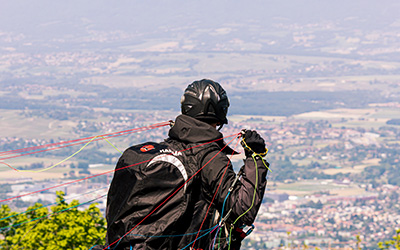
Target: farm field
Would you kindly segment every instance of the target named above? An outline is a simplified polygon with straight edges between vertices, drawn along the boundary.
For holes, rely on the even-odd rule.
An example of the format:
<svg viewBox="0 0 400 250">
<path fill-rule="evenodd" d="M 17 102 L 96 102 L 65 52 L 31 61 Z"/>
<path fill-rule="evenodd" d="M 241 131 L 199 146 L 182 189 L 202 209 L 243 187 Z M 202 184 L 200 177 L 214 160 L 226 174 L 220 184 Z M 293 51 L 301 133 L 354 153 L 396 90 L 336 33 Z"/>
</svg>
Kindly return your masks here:
<svg viewBox="0 0 400 250">
<path fill-rule="evenodd" d="M 330 123 L 332 128 L 365 128 L 378 130 L 381 126 L 387 126 L 386 121 L 400 116 L 400 109 L 390 106 L 386 107 L 378 106 L 361 109 L 337 109 L 304 113 L 288 117 L 280 116 L 242 115 L 233 115 L 229 117 L 230 123 L 222 132 L 226 133 L 237 132 L 235 128 L 246 126 L 251 129 L 266 126 L 281 126 L 283 130 L 292 126 L 300 126 L 310 121 L 326 121 Z M 78 122 L 72 120 L 62 121 L 47 118 L 35 117 L 26 117 L 20 111 L 8 110 L 2 110 L 0 118 L 1 137 L 17 137 L 29 139 L 53 139 L 55 143 L 61 138 L 72 140 L 84 137 L 75 134 L 73 131 Z M 129 146 L 138 142 L 150 140 L 160 141 L 167 135 L 166 131 L 156 131 L 155 138 L 146 137 L 146 133 L 137 134 L 133 137 L 110 138 L 109 142 L 101 141 L 83 148 L 79 155 L 81 156 L 93 150 L 114 155 L 113 162 L 118 159 L 118 152 L 113 146 L 122 151 Z M 368 166 L 379 165 L 379 159 L 369 159 L 351 165 L 338 162 L 332 162 L 328 155 L 324 158 L 316 158 L 292 159 L 293 163 L 303 167 L 315 162 L 322 164 L 334 164 L 335 168 L 312 170 L 329 175 L 342 174 L 355 174 L 360 173 Z M 10 171 L 7 164 L 15 168 L 20 168 L 35 163 L 43 163 L 46 168 L 62 161 L 80 150 L 84 145 L 78 145 L 66 151 L 65 156 L 45 156 L 37 157 L 25 156 L 14 159 L 4 160 L 5 164 L 0 165 L 1 179 L 15 178 L 15 171 Z M 68 166 L 73 163 L 77 164 L 85 158 L 83 157 L 78 158 L 74 157 L 62 163 L 65 167 L 58 166 L 41 174 L 32 174 L 34 179 L 63 178 L 64 174 L 72 170 Z M 310 149 L 310 145 L 292 145 L 283 141 L 284 149 L 278 155 L 291 157 L 296 152 Z M 337 144 L 341 140 L 333 139 L 326 140 L 321 139 L 309 139 L 313 149 L 320 149 Z M 96 112 L 108 115 L 99 115 L 89 122 L 107 124 L 112 110 L 102 109 L 97 109 Z M 387 142 L 396 143 L 395 139 L 389 137 L 385 138 L 371 137 L 365 142 L 378 143 Z M 136 113 L 140 117 L 151 116 L 145 111 L 124 110 L 120 114 Z M 240 168 L 242 155 L 234 156 L 235 168 Z M 88 136 L 93 136 L 107 132 L 108 133 L 116 132 L 109 129 L 105 131 L 101 131 L 84 134 Z M 266 136 L 276 136 L 269 133 L 282 133 L 278 131 L 263 130 Z M 170 118 L 177 115 L 171 111 L 164 114 Z M 269 157 L 273 157 L 278 154 L 273 150 L 269 152 Z M 89 169 L 93 174 L 105 169 Z M 120 129 L 133 129 L 132 125 Z M 101 159 L 99 162 L 87 162 L 90 164 L 101 163 Z M 280 141 L 266 141 L 275 144 Z M 302 193 L 307 190 L 297 190 Z M 106 169 L 110 169 L 109 165 Z"/>
<path fill-rule="evenodd" d="M 224 79 L 224 85 L 228 91 L 241 91 L 245 90 L 264 91 L 340 91 L 363 90 L 377 90 L 398 91 L 400 87 L 394 83 L 400 79 L 400 75 L 392 74 L 348 75 L 338 76 L 330 72 L 323 77 L 302 75 L 294 77 L 287 77 L 281 81 L 275 79 L 279 73 L 289 71 L 295 73 L 312 71 L 319 67 L 326 68 L 339 65 L 346 68 L 351 68 L 357 65 L 361 70 L 382 69 L 396 69 L 400 67 L 398 62 L 373 60 L 361 61 L 353 59 L 336 57 L 290 55 L 282 54 L 278 55 L 265 53 L 211 52 L 199 52 L 190 54 L 177 52 L 146 54 L 142 56 L 125 56 L 108 65 L 107 69 L 98 71 L 105 74 L 83 78 L 82 83 L 91 84 L 98 84 L 114 88 L 134 87 L 140 89 L 149 89 L 158 90 L 169 87 L 175 87 L 181 89 L 194 80 L 191 75 L 194 71 L 198 75 L 203 75 L 213 79 Z M 160 41 L 156 45 L 153 40 L 148 42 L 153 45 L 154 51 L 161 52 L 166 51 L 161 48 L 169 42 Z M 123 51 L 127 49 L 131 52 L 141 51 L 146 42 L 139 45 L 119 48 Z"/>
<path fill-rule="evenodd" d="M 27 117 L 23 115 L 23 111 L 19 110 L 6 110 L 2 109 L 0 112 L 0 137 L 17 137 L 31 139 L 46 139 L 67 138 L 71 135 L 70 130 L 77 125 L 76 122 L 70 120 L 60 121 L 52 119 L 41 117 L 34 116 L 32 117 Z"/>
<path fill-rule="evenodd" d="M 328 193 L 334 196 L 349 196 L 364 195 L 368 194 L 365 189 L 353 184 L 337 184 L 332 180 L 317 180 L 313 181 L 307 180 L 299 181 L 293 183 L 281 183 L 279 182 L 269 183 L 269 192 L 278 193 L 285 193 L 291 196 L 295 196 L 303 198 L 309 196 L 320 193 Z"/>
<path fill-rule="evenodd" d="M 4 168 L 0 163 L 0 183 L 5 183 L 9 180 L 14 180 L 30 178 L 34 181 L 40 181 L 54 179 L 59 180 L 64 179 L 67 177 L 71 177 L 69 172 L 74 171 L 75 173 L 75 178 L 84 178 L 88 176 L 91 176 L 110 172 L 111 175 L 115 167 L 111 165 L 104 165 L 100 167 L 93 168 L 89 168 L 90 174 L 83 175 L 78 173 L 81 169 L 71 168 L 67 166 L 59 166 L 55 168 L 41 172 L 35 172 L 42 169 L 35 169 L 27 171 L 18 171 L 8 168 Z M 67 183 L 67 180 L 63 181 Z"/>
</svg>

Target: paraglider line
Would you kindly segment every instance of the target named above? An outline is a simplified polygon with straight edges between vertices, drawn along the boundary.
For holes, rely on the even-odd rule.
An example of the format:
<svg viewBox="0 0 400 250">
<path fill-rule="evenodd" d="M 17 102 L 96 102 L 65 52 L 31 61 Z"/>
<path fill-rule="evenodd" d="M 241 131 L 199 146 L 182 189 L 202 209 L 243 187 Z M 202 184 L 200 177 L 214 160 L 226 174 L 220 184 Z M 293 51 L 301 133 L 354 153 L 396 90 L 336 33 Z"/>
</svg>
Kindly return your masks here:
<svg viewBox="0 0 400 250">
<path fill-rule="evenodd" d="M 64 144 L 67 144 L 76 142 L 85 141 L 83 143 L 88 140 L 90 140 L 96 137 L 111 137 L 112 135 L 119 136 L 118 134 L 122 134 L 138 132 L 144 131 L 156 128 L 165 126 L 170 125 L 170 121 L 167 122 L 157 123 L 147 126 L 121 131 L 110 133 L 94 136 L 83 138 L 66 141 L 61 142 L 29 147 L 20 149 L 6 151 L 0 152 L 0 155 L 14 154 L 15 153 L 30 151 L 39 149 L 43 148 L 47 148 Z"/>
<path fill-rule="evenodd" d="M 140 162 L 134 164 L 123 167 L 116 169 L 111 170 L 101 173 L 83 178 L 76 180 L 71 181 L 57 185 L 39 190 L 27 193 L 12 197 L 0 200 L 0 204 L 2 202 L 8 201 L 22 197 L 45 191 L 64 186 L 68 185 L 100 176 L 124 169 L 142 164 L 148 162 L 152 161 L 151 160 L 148 160 Z M 181 150 L 180 152 L 181 152 L 195 148 L 207 144 L 228 138 L 233 136 L 237 136 L 239 134 L 234 134 L 229 136 L 228 136 L 214 140 L 212 141 L 197 145 L 196 146 Z M 225 145 L 224 149 L 227 146 Z"/>
<path fill-rule="evenodd" d="M 217 194 L 220 187 L 222 183 L 224 177 L 227 171 L 230 161 L 229 161 L 225 168 L 224 172 L 221 178 L 217 188 L 211 201 L 207 209 L 207 213 L 206 211 L 205 216 L 201 224 L 200 228 L 196 237 L 193 243 L 192 248 L 194 248 L 194 245 L 199 235 L 205 221 L 207 217 L 209 210 L 211 207 Z M 236 149 L 239 142 L 239 140 L 238 140 L 235 146 L 234 150 L 231 155 L 229 160 L 231 160 L 232 156 L 234 155 L 235 149 Z"/>
<path fill-rule="evenodd" d="M 98 141 L 105 137 L 110 138 L 116 137 L 132 133 L 140 132 L 152 129 L 158 128 L 169 125 L 170 124 L 163 124 L 165 125 L 152 126 L 141 128 L 141 130 L 135 129 L 134 131 L 126 132 L 116 132 L 117 134 L 113 133 L 108 135 L 101 135 L 90 137 L 89 136 L 89 142 L 90 140 L 94 141 Z M 0 159 L 1 160 L 11 159 L 24 156 L 29 155 L 55 150 L 67 147 L 78 145 L 85 143 L 87 143 L 88 139 L 88 138 L 84 138 L 86 139 L 77 139 L 81 142 L 78 142 L 66 145 L 55 147 L 53 147 L 37 151 L 27 153 L 19 155 L 10 156 L 1 158 Z M 70 143 L 78 140 L 72 140 L 74 141 L 64 142 L 61 144 L 65 144 Z M 45 144 L 44 146 L 36 146 L 40 148 L 45 148 Z M 32 151 L 30 150 L 25 150 L 28 151 Z M 13 154 L 14 152 L 13 153 L 9 153 L 9 154 Z M 99 137 L 96 139 L 94 138 Z M 25 149 L 20 149 L 23 150 Z"/>
<path fill-rule="evenodd" d="M 74 208 L 91 203 L 106 196 L 108 194 L 104 194 L 104 195 L 98 197 L 94 199 L 69 207 L 56 212 L 51 213 L 40 217 L 35 218 L 31 220 L 26 221 L 16 224 L 12 225 L 8 227 L 4 227 L 0 228 L 0 230 L 8 229 L 11 228 L 19 226 L 23 224 L 24 224 L 38 220 L 46 217 L 51 216 L 56 214 L 61 213 Z"/>
<path fill-rule="evenodd" d="M 181 186 L 173 193 L 168 197 L 160 204 L 147 215 L 137 224 L 131 229 L 121 237 L 103 249 L 104 250 L 113 245 L 117 243 L 121 240 L 127 235 L 131 232 L 142 223 L 150 216 L 162 206 L 170 199 L 181 189 L 205 167 L 218 155 L 226 148 L 228 144 L 232 142 L 239 134 L 234 134 L 235 137 L 228 143 L 215 155 L 206 163 L 195 173 Z M 198 145 L 194 147 L 197 147 L 201 145 Z"/>
</svg>

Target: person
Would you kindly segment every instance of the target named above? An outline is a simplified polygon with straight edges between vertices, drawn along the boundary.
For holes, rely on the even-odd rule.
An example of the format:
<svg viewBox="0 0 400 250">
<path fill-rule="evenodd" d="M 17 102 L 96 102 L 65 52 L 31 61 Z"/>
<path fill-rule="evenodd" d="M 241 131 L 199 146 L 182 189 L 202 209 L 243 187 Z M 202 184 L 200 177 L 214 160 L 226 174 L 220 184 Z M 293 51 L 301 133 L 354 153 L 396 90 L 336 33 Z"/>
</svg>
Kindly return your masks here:
<svg viewBox="0 0 400 250">
<path fill-rule="evenodd" d="M 261 204 L 266 186 L 266 178 L 269 164 L 262 158 L 266 153 L 265 141 L 256 131 L 248 130 L 242 132 L 241 137 L 245 153 L 244 165 L 240 171 L 240 176 L 236 174 L 230 161 L 228 155 L 237 153 L 224 142 L 222 133 L 219 131 L 223 125 L 228 124 L 227 116 L 229 101 L 226 93 L 219 83 L 209 79 L 203 79 L 189 84 L 181 98 L 181 114 L 177 116 L 168 133 L 168 137 L 163 143 L 147 143 L 134 146 L 124 152 L 118 162 L 108 194 L 106 215 L 107 223 L 106 248 L 113 249 L 231 249 L 239 249 L 241 240 L 247 234 L 240 229 L 253 224 Z M 137 155 L 149 155 L 146 159 L 151 160 L 150 152 L 164 152 L 162 161 L 169 161 L 168 166 L 163 164 L 162 169 L 169 169 L 170 164 L 179 168 L 178 175 L 186 176 L 184 181 L 178 182 L 166 175 L 160 176 L 150 180 L 144 179 L 148 174 L 132 172 L 138 162 L 146 162 Z M 173 187 L 184 187 L 173 192 Z M 143 164 L 149 168 L 150 164 Z M 180 194 L 181 198 L 174 198 Z"/>
</svg>

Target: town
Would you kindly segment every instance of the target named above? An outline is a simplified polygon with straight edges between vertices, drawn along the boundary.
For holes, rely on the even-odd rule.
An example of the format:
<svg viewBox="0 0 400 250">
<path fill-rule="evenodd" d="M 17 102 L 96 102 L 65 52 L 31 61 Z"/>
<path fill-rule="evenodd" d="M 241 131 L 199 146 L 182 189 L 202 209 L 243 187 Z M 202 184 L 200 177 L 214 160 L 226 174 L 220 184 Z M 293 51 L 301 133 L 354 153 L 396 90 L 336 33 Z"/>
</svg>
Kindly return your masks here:
<svg viewBox="0 0 400 250">
<path fill-rule="evenodd" d="M 257 129 L 267 141 L 269 152 L 267 159 L 271 164 L 268 178 L 269 182 L 262 207 L 253 232 L 246 241 L 249 247 L 259 247 L 271 249 L 287 246 L 313 246 L 321 248 L 334 247 L 356 247 L 357 243 L 365 249 L 376 249 L 377 243 L 391 238 L 400 224 L 398 162 L 400 128 L 396 125 L 390 125 L 391 119 L 383 115 L 389 111 L 398 110 L 399 103 L 376 105 L 368 109 L 360 110 L 340 110 L 342 115 L 338 115 L 338 110 L 325 111 L 325 120 L 321 120 L 322 114 L 313 112 L 286 117 L 258 116 L 232 116 L 229 125 L 223 128 L 222 132 L 226 135 L 237 136 L 242 129 Z M 23 176 L 13 170 L 2 171 L 2 197 L 7 198 L 41 190 L 47 191 L 24 196 L 10 203 L 13 207 L 21 209 L 35 202 L 50 204 L 55 200 L 55 190 L 49 188 L 113 169 L 120 154 L 107 143 L 98 143 L 88 148 L 83 153 L 55 168 L 53 172 L 58 172 L 58 179 L 39 180 L 35 174 L 24 173 Z M 114 116 L 107 114 L 108 120 L 77 120 L 71 128 L 76 138 L 92 135 L 135 128 L 173 119 L 177 112 L 125 112 Z M 105 194 L 113 174 L 108 173 L 100 176 L 57 188 L 66 193 L 66 199 L 77 199 L 82 203 Z M 130 145 L 146 141 L 160 141 L 166 138 L 168 127 L 164 127 L 117 138 L 111 142 L 122 150 Z M 2 151 L 50 143 L 54 141 L 5 137 L 1 139 Z M 20 169 L 34 170 L 50 166 L 44 159 L 66 157 L 76 148 L 50 152 L 36 157 L 36 161 L 30 165 L 20 166 Z M 236 171 L 240 168 L 242 156 L 231 158 Z M 105 198 L 96 200 L 104 213 L 105 207 Z M 314 115 L 320 119 L 313 119 Z M 106 115 L 103 109 L 101 114 Z"/>
<path fill-rule="evenodd" d="M 369 2 L 313 1 L 312 8 L 301 2 L 276 1 L 275 8 L 267 2 L 261 9 L 259 3 L 246 1 L 244 9 L 233 15 L 221 16 L 227 9 L 224 2 L 214 1 L 211 7 L 200 2 L 162 2 L 158 4 L 129 2 L 132 6 L 96 4 L 81 2 L 89 11 L 80 14 L 60 8 L 52 10 L 52 5 L 9 3 L 5 7 L 0 35 L 0 199 L 15 212 L 21 212 L 38 202 L 47 207 L 55 204 L 58 190 L 64 192 L 66 200 L 79 200 L 79 210 L 94 202 L 105 213 L 107 191 L 119 156 L 129 146 L 148 141 L 162 141 L 168 136 L 169 122 L 180 113 L 179 106 L 182 90 L 192 81 L 201 78 L 211 78 L 220 82 L 228 92 L 231 104 L 228 115 L 229 122 L 221 131 L 234 148 L 242 154 L 230 159 L 237 172 L 243 163 L 243 153 L 238 136 L 243 129 L 255 129 L 265 138 L 269 151 L 266 158 L 270 164 L 267 189 L 253 232 L 242 242 L 245 249 L 378 249 L 378 243 L 393 239 L 400 226 L 400 178 L 399 169 L 400 135 L 399 20 L 395 16 L 398 3 L 393 0 L 384 4 Z M 167 5 L 170 12 L 159 11 L 158 15 L 149 15 L 154 8 Z M 26 13 L 37 13 L 38 19 L 32 17 L 26 23 Z M 149 129 L 155 123 L 166 123 L 162 127 Z M 191 10 L 186 13 L 180 8 L 185 6 Z M 95 11 L 98 5 L 107 11 Z M 113 15 L 107 15 L 108 9 L 115 11 Z M 211 14 L 214 18 L 198 19 Z M 6 11 L 8 6 L 14 6 L 13 11 Z"/>
</svg>

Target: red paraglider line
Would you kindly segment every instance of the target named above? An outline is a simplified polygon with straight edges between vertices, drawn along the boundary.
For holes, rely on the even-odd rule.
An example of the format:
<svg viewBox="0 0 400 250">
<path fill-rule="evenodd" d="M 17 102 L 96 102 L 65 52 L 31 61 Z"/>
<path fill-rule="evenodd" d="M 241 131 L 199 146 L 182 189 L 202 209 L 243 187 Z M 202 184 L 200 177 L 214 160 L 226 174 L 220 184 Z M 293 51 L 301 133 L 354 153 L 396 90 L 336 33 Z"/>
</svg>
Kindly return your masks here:
<svg viewBox="0 0 400 250">
<path fill-rule="evenodd" d="M 8 164 L 4 162 L 0 162 L 0 164 L 3 164 L 7 166 L 16 171 L 19 171 L 17 169 Z"/>
<path fill-rule="evenodd" d="M 237 137 L 240 133 L 229 136 L 228 137 L 236 136 L 228 143 L 215 155 L 206 163 L 181 186 L 173 193 L 168 197 L 159 205 L 154 209 L 137 224 L 131 229 L 121 237 L 104 248 L 103 250 L 105 250 L 113 245 L 117 243 L 127 235 L 130 233 L 138 226 L 150 216 L 157 210 L 162 206 L 170 199 L 181 189 L 195 176 L 206 166 L 220 153 Z M 201 145 L 198 145 L 194 147 L 197 147 Z"/>
<path fill-rule="evenodd" d="M 57 185 L 39 190 L 16 196 L 5 199 L 0 200 L 0 204 L 2 202 L 8 201 L 22 197 L 38 193 L 52 189 L 68 185 L 82 181 L 89 179 L 118 171 L 124 169 L 148 162 L 150 162 L 150 160 L 140 162 L 117 169 L 111 170 L 101 173 L 83 178 L 81 179 L 75 180 Z M 233 136 L 237 136 L 237 134 L 236 134 L 222 138 L 217 139 L 212 141 L 197 145 L 193 147 L 187 149 L 181 150 L 181 152 L 207 144 L 217 141 L 222 140 L 225 138 L 228 138 Z"/>
<path fill-rule="evenodd" d="M 38 151 L 28 153 L 14 156 L 0 158 L 0 160 L 4 160 L 23 156 L 49 151 L 76 145 L 83 144 L 91 140 L 96 141 L 101 140 L 104 138 L 110 138 L 120 136 L 131 133 L 139 132 L 148 130 L 165 126 L 170 125 L 170 121 L 168 122 L 159 123 L 148 126 L 132 129 L 94 136 L 78 139 L 49 144 L 42 145 L 38 146 L 29 147 L 25 148 L 0 152 L 0 155 L 7 155 L 25 152 L 41 149 L 43 149 Z M 99 137 L 97 140 L 93 138 Z M 62 144 L 64 146 L 58 146 Z M 48 148 L 44 150 L 43 148 Z"/>
<path fill-rule="evenodd" d="M 218 186 L 210 203 L 205 214 L 205 216 L 203 220 L 196 236 L 195 240 L 193 241 L 192 248 L 194 248 L 195 242 L 196 242 L 198 238 L 205 221 L 207 217 L 209 211 L 212 205 L 220 187 L 222 183 L 222 181 L 227 171 L 229 165 L 229 161 L 225 168 L 224 172 L 221 178 Z M 239 142 L 239 140 L 238 140 L 235 146 L 234 151 L 237 147 Z M 233 151 L 229 159 L 231 159 L 234 153 Z"/>
</svg>

